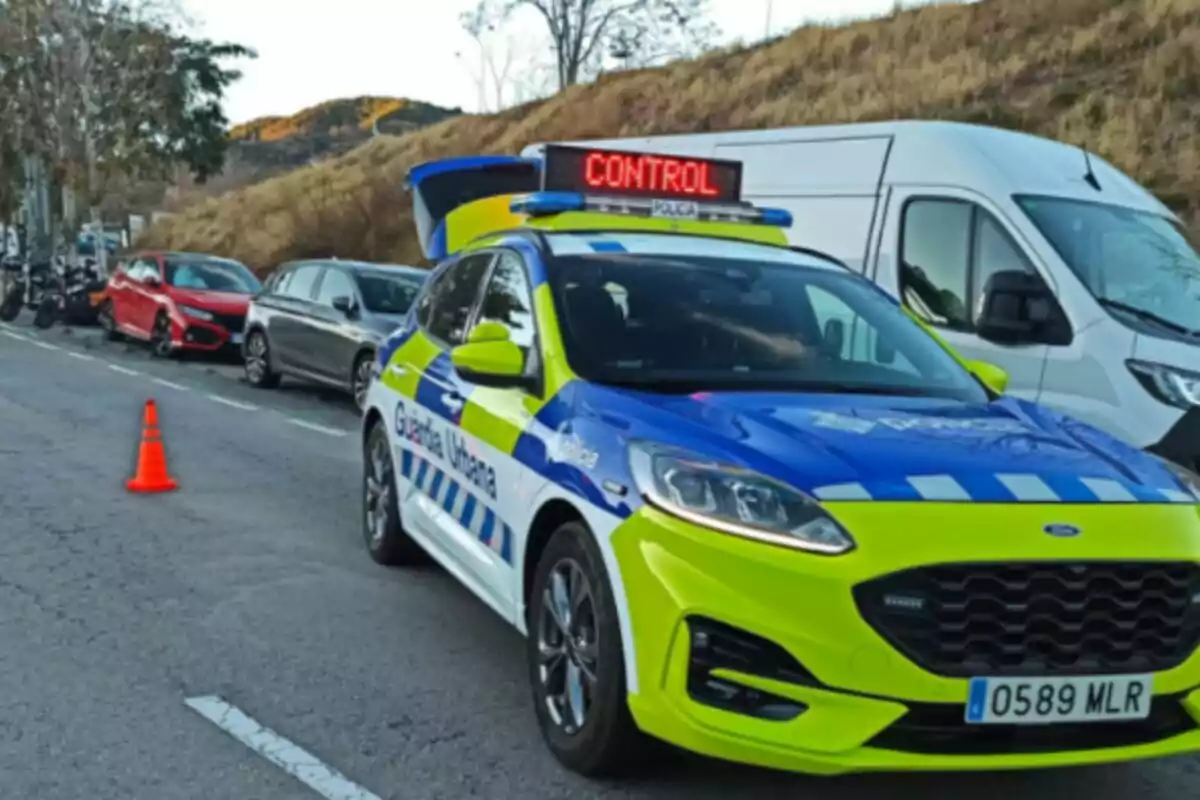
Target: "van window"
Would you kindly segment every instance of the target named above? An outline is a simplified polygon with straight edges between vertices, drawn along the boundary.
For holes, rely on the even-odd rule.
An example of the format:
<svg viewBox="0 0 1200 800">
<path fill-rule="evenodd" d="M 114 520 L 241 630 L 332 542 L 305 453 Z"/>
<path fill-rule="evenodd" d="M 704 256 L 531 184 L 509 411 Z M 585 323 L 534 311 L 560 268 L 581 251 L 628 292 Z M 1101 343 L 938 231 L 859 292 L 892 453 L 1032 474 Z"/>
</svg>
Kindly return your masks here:
<svg viewBox="0 0 1200 800">
<path fill-rule="evenodd" d="M 968 298 L 971 240 L 972 204 L 960 201 L 935 199 L 917 199 L 908 203 L 904 210 L 901 261 L 901 292 L 905 304 L 931 324 L 960 329 L 969 329 Z"/>
<path fill-rule="evenodd" d="M 900 276 L 902 298 L 906 306 L 932 325 L 964 331 L 973 330 L 983 290 L 990 276 L 1001 271 L 1023 271 L 1033 274 L 1035 269 L 995 217 L 977 204 L 953 199 L 917 199 L 908 203 L 904 211 Z"/>
</svg>

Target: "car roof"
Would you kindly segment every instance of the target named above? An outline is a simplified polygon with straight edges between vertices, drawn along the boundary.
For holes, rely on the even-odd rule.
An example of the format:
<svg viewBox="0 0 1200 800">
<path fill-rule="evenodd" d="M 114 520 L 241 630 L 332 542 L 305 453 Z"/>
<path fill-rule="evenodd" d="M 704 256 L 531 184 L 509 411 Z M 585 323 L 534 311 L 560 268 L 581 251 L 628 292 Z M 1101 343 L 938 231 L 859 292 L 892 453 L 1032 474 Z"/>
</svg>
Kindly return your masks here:
<svg viewBox="0 0 1200 800">
<path fill-rule="evenodd" d="M 279 269 L 289 269 L 301 266 L 341 266 L 356 272 L 366 272 L 384 275 L 394 275 L 398 274 L 425 277 L 428 273 L 427 269 L 409 265 L 330 258 L 317 258 L 315 259 L 303 259 L 286 262 L 280 265 Z"/>
</svg>

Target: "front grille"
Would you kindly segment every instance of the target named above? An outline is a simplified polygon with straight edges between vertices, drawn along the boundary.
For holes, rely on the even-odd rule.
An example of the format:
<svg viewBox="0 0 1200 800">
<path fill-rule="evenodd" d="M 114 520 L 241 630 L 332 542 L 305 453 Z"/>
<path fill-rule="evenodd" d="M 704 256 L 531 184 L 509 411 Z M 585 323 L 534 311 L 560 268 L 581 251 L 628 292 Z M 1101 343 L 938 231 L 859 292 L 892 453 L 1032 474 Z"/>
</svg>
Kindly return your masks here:
<svg viewBox="0 0 1200 800">
<path fill-rule="evenodd" d="M 231 333 L 242 333 L 245 323 L 245 315 L 214 314 L 211 322 L 225 329 Z"/>
<path fill-rule="evenodd" d="M 885 576 L 854 587 L 854 596 L 863 618 L 886 640 L 920 666 L 936 674 L 954 677 L 1139 673 L 1171 669 L 1186 660 L 1200 642 L 1200 566 L 1188 563 L 1132 562 L 1044 563 L 943 565 L 919 568 Z"/>
<path fill-rule="evenodd" d="M 1153 743 L 1196 729 L 1196 725 L 1182 705 L 1178 696 L 1160 696 L 1153 699 L 1149 716 L 1144 720 L 1034 725 L 971 725 L 964 722 L 963 705 L 931 704 L 914 704 L 902 718 L 869 741 L 867 746 L 902 752 L 949 755 L 973 755 L 1078 751 Z"/>
</svg>

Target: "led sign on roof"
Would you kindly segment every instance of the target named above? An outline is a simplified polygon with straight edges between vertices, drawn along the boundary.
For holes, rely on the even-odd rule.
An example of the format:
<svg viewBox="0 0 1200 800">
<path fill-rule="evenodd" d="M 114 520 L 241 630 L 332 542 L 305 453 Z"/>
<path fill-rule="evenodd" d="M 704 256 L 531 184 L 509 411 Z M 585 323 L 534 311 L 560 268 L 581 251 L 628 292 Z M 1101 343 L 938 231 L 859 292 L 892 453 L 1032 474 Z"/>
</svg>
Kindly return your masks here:
<svg viewBox="0 0 1200 800">
<path fill-rule="evenodd" d="M 689 199 L 702 202 L 735 203 L 740 202 L 742 165 L 738 162 L 666 155 L 548 145 L 546 149 L 543 179 L 543 190 L 627 196 Z"/>
</svg>

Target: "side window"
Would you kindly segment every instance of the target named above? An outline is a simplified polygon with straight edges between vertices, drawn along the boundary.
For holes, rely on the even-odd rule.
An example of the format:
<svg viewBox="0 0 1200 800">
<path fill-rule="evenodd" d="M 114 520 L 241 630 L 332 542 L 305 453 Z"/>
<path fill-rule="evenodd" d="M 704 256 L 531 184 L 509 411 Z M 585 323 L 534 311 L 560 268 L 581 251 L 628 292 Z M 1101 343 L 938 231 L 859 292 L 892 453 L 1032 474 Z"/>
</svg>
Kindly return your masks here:
<svg viewBox="0 0 1200 800">
<path fill-rule="evenodd" d="M 290 280 L 294 274 L 296 270 L 287 269 L 276 272 L 269 280 L 265 288 L 269 294 L 283 294 L 287 292 L 287 287 Z"/>
<path fill-rule="evenodd" d="M 285 294 L 290 297 L 305 300 L 310 300 L 315 282 L 320 273 L 320 268 L 314 265 L 310 265 L 297 268 L 288 282 Z"/>
<path fill-rule="evenodd" d="M 326 268 L 318 291 L 317 302 L 324 305 L 332 307 L 334 298 L 341 296 L 355 298 L 357 294 L 353 281 L 347 274 L 340 269 L 334 268 Z"/>
<path fill-rule="evenodd" d="M 973 251 L 972 310 L 972 322 L 976 321 L 981 304 L 981 296 L 989 278 L 996 272 L 1007 271 L 1020 271 L 1032 274 L 1037 274 L 1026 256 L 1017 247 L 992 215 L 981 209 L 977 209 Z"/>
<path fill-rule="evenodd" d="M 449 268 L 441 277 L 429 296 L 431 307 L 428 312 L 427 330 L 430 335 L 452 346 L 462 342 L 487 269 L 493 257 L 491 253 L 466 256 Z"/>
<path fill-rule="evenodd" d="M 481 304 L 477 322 L 491 321 L 503 324 L 508 328 L 512 339 L 527 355 L 534 344 L 536 334 L 530 287 L 523 261 L 517 253 L 510 251 L 501 251 L 494 266 Z"/>
<path fill-rule="evenodd" d="M 952 200 L 917 199 L 906 204 L 902 222 L 901 295 L 906 306 L 931 324 L 961 329 L 970 328 L 968 297 L 973 204 Z"/>
<path fill-rule="evenodd" d="M 840 298 L 819 286 L 808 285 L 805 290 L 821 333 L 821 356 L 830 360 L 860 363 L 889 368 L 915 375 L 922 374 L 915 366 L 885 342 L 881 342 L 877 329 L 860 316 Z"/>
</svg>

